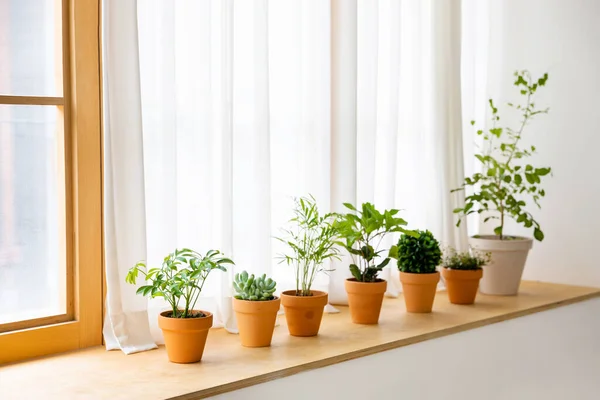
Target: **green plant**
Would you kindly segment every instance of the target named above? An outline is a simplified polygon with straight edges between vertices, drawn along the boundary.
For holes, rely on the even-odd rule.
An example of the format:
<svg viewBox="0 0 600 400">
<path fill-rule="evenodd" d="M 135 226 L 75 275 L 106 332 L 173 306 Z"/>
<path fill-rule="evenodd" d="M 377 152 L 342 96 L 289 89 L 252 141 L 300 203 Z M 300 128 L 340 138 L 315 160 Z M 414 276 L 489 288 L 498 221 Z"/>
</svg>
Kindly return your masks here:
<svg viewBox="0 0 600 400">
<path fill-rule="evenodd" d="M 402 235 L 397 245 L 397 251 L 398 269 L 402 272 L 424 274 L 436 272 L 436 268 L 440 263 L 442 254 L 439 243 L 430 231 L 417 231 L 417 236 Z"/>
<path fill-rule="evenodd" d="M 205 282 L 210 272 L 216 269 L 226 271 L 225 264 L 234 264 L 232 260 L 220 256 L 220 252 L 216 250 L 210 250 L 204 255 L 192 250 L 184 248 L 180 250 L 176 250 L 164 258 L 161 267 L 148 269 L 145 262 L 139 262 L 127 272 L 126 282 L 135 285 L 139 272 L 149 284 L 138 288 L 136 294 L 153 297 L 163 297 L 171 306 L 173 318 L 193 318 L 205 316 L 201 313 L 194 312 L 194 307 L 199 297 Z"/>
<path fill-rule="evenodd" d="M 388 233 L 401 232 L 407 235 L 415 235 L 413 231 L 404 228 L 408 223 L 403 219 L 394 216 L 400 211 L 395 209 L 386 210 L 382 213 L 377 210 L 372 203 L 362 203 L 360 212 L 353 204 L 343 203 L 351 212 L 344 214 L 337 214 L 335 224 L 340 237 L 345 240 L 336 242 L 349 252 L 353 260 L 349 267 L 354 278 L 361 282 L 375 282 L 378 278 L 378 274 L 390 261 L 389 256 L 385 257 L 382 262 L 376 265 L 375 260 L 384 250 L 379 249 L 382 240 Z"/>
<path fill-rule="evenodd" d="M 454 249 L 449 249 L 444 256 L 442 262 L 442 267 L 455 270 L 477 270 L 490 262 L 490 253 L 483 253 L 472 250 L 470 251 L 458 252 Z"/>
<path fill-rule="evenodd" d="M 525 99 L 523 104 L 508 103 L 508 107 L 519 111 L 521 116 L 520 125 L 515 129 L 508 127 L 499 127 L 500 116 L 492 99 L 488 100 L 492 115 L 492 128 L 486 131 L 479 129 L 476 134 L 483 136 L 484 146 L 480 154 L 474 155 L 482 163 L 482 172 L 466 178 L 462 186 L 454 191 L 465 190 L 466 187 L 474 187 L 474 193 L 466 196 L 464 207 L 454 209 L 454 213 L 459 214 L 458 227 L 464 217 L 473 213 L 485 213 L 484 223 L 494 218 L 500 222 L 494 229 L 495 234 L 501 241 L 510 238 L 504 234 L 506 218 L 510 217 L 527 228 L 534 227 L 534 238 L 542 242 L 544 235 L 539 224 L 525 208 L 527 204 L 525 200 L 528 196 L 540 208 L 540 198 L 545 196 L 545 190 L 540 187 L 542 178 L 552 172 L 550 167 L 539 168 L 523 163 L 523 159 L 531 156 L 536 150 L 535 146 L 524 148 L 520 147 L 524 129 L 535 116 L 548 113 L 548 109 L 538 109 L 533 100 L 538 89 L 546 85 L 548 77 L 547 73 L 538 79 L 532 79 L 529 71 L 516 71 L 514 84 Z M 473 126 L 476 121 L 470 121 Z"/>
<path fill-rule="evenodd" d="M 335 245 L 336 231 L 332 225 L 332 214 L 320 215 L 314 196 L 309 195 L 309 197 L 294 198 L 294 217 L 288 221 L 293 226 L 288 229 L 281 229 L 285 236 L 275 238 L 289 246 L 289 253 L 279 256 L 280 262 L 284 262 L 294 267 L 296 284 L 296 296 L 312 296 L 311 287 L 318 273 L 331 271 L 324 268 L 324 262 L 333 258 L 339 258 L 339 252 Z"/>
<path fill-rule="evenodd" d="M 253 301 L 266 301 L 274 299 L 273 293 L 276 291 L 276 282 L 270 278 L 266 278 L 266 274 L 257 277 L 253 274 L 249 275 L 247 271 L 244 271 L 235 275 L 233 283 L 234 289 L 236 293 L 235 297 L 236 299 Z"/>
</svg>

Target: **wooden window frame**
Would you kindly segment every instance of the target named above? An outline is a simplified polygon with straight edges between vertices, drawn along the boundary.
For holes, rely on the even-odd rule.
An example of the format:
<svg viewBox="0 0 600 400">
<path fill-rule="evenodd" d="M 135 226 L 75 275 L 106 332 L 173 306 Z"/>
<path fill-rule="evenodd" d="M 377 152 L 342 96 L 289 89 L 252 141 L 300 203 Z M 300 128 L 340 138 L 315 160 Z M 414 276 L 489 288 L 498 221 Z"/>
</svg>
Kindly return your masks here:
<svg viewBox="0 0 600 400">
<path fill-rule="evenodd" d="M 0 104 L 55 105 L 64 110 L 66 211 L 66 215 L 67 313 L 63 316 L 48 317 L 24 322 L 23 329 L 0 333 L 0 364 L 102 344 L 103 296 L 102 166 L 103 161 L 101 119 L 101 77 L 100 0 L 62 0 L 63 70 L 63 97 L 13 96 L 0 96 Z M 31 323 L 38 326 L 27 327 Z"/>
</svg>

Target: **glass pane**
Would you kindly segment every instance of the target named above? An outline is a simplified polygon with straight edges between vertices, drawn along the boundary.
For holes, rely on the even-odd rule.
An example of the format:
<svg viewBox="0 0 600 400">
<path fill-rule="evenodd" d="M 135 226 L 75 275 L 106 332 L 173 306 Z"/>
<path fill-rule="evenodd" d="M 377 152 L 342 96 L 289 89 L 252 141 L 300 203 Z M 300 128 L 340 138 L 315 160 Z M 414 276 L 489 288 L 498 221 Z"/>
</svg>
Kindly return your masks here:
<svg viewBox="0 0 600 400">
<path fill-rule="evenodd" d="M 0 95 L 62 96 L 62 65 L 61 0 L 0 0 Z"/>
<path fill-rule="evenodd" d="M 55 106 L 16 106 L 0 105 L 0 324 L 66 313 L 65 210 L 65 183 L 63 125 L 62 109 Z"/>
</svg>

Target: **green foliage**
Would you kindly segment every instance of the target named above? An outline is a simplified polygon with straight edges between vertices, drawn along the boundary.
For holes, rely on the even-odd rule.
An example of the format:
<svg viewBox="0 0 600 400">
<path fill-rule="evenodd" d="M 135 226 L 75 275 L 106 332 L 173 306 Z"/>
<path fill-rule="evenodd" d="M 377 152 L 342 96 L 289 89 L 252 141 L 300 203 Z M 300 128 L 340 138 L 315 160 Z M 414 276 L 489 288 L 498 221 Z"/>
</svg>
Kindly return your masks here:
<svg viewBox="0 0 600 400">
<path fill-rule="evenodd" d="M 404 228 L 408 223 L 403 219 L 394 216 L 400 211 L 395 209 L 386 210 L 382 213 L 375 208 L 373 204 L 367 202 L 362 204 L 361 211 L 351 204 L 344 202 L 344 206 L 351 211 L 345 214 L 336 214 L 335 226 L 342 241 L 336 242 L 349 252 L 354 262 L 349 268 L 354 278 L 360 282 L 375 282 L 378 278 L 378 274 L 390 261 L 389 255 L 376 265 L 375 261 L 385 249 L 379 250 L 379 246 L 384 236 L 389 233 L 400 232 L 409 235 L 416 235 L 413 231 Z"/>
<path fill-rule="evenodd" d="M 253 301 L 266 301 L 274 299 L 273 293 L 276 291 L 276 282 L 270 278 L 266 278 L 266 274 L 257 277 L 253 274 L 250 276 L 246 270 L 241 273 L 237 273 L 234 278 L 233 285 L 236 293 L 235 297 L 236 299 Z"/>
<path fill-rule="evenodd" d="M 417 231 L 417 236 L 402 235 L 397 246 L 397 252 L 398 268 L 401 272 L 410 273 L 417 273 L 421 274 L 434 273 L 441 260 L 442 255 L 439 243 L 435 238 L 431 232 L 427 231 Z"/>
<path fill-rule="evenodd" d="M 198 316 L 193 311 L 209 273 L 214 270 L 226 271 L 226 264 L 234 264 L 232 260 L 220 256 L 220 252 L 216 250 L 210 250 L 204 256 L 193 250 L 185 249 L 177 250 L 165 257 L 160 268 L 152 268 L 148 270 L 145 262 L 139 262 L 127 272 L 126 283 L 136 284 L 137 277 L 141 273 L 148 284 L 139 287 L 136 293 L 144 296 L 157 297 L 162 297 L 171 305 L 173 318 L 192 318 Z"/>
<path fill-rule="evenodd" d="M 483 136 L 484 146 L 481 153 L 474 155 L 482 165 L 482 172 L 466 178 L 462 186 L 454 191 L 464 190 L 468 187 L 473 187 L 473 194 L 466 196 L 465 206 L 454 210 L 459 216 L 458 227 L 464 217 L 473 213 L 484 213 L 484 222 L 493 219 L 499 221 L 493 232 L 502 240 L 506 239 L 504 232 L 506 217 L 510 217 L 527 228 L 534 228 L 534 238 L 542 242 L 544 235 L 539 224 L 526 209 L 528 199 L 530 199 L 540 208 L 540 199 L 545 196 L 545 190 L 540 186 L 544 177 L 552 172 L 550 167 L 535 167 L 523 161 L 536 152 L 535 146 L 524 148 L 519 146 L 525 126 L 537 115 L 547 113 L 548 109 L 537 109 L 533 100 L 538 89 L 546 85 L 548 77 L 547 73 L 538 79 L 532 79 L 529 71 L 516 71 L 514 84 L 524 98 L 524 104 L 506 104 L 511 108 L 519 112 L 521 116 L 521 122 L 517 129 L 506 127 L 499 127 L 500 115 L 492 99 L 489 100 L 493 126 L 488 131 L 478 130 L 477 134 Z M 473 126 L 476 121 L 470 121 Z"/>
<path fill-rule="evenodd" d="M 458 252 L 454 249 L 449 249 L 443 258 L 442 265 L 445 268 L 457 270 L 477 270 L 490 262 L 490 253 L 482 253 L 472 250 L 470 251 Z"/>
<path fill-rule="evenodd" d="M 291 226 L 289 229 L 281 229 L 285 236 L 276 238 L 288 246 L 289 252 L 280 256 L 280 262 L 284 262 L 294 267 L 296 283 L 296 296 L 311 296 L 311 287 L 318 272 L 330 272 L 323 265 L 325 261 L 334 258 L 339 258 L 339 252 L 335 245 L 336 231 L 332 224 L 332 214 L 320 215 L 314 196 L 293 199 L 295 206 L 293 211 L 294 216 L 289 222 Z"/>
</svg>

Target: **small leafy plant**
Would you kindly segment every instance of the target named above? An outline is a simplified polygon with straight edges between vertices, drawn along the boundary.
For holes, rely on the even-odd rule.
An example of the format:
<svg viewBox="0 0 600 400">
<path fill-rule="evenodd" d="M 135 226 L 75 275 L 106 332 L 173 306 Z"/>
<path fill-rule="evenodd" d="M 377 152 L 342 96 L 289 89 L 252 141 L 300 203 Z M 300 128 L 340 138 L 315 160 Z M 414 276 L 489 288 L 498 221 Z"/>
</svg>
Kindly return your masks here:
<svg viewBox="0 0 600 400">
<path fill-rule="evenodd" d="M 335 246 L 336 230 L 332 224 L 332 214 L 320 215 L 314 196 L 308 196 L 294 199 L 294 216 L 289 222 L 291 226 L 289 229 L 281 229 L 285 236 L 275 238 L 289 246 L 289 252 L 280 256 L 280 262 L 284 262 L 293 267 L 295 272 L 296 288 L 295 296 L 312 296 L 311 287 L 318 273 L 323 272 L 330 272 L 323 266 L 326 261 L 335 258 L 339 258 L 339 251 Z"/>
<path fill-rule="evenodd" d="M 482 268 L 482 267 L 490 262 L 490 253 L 483 253 L 472 250 L 470 251 L 458 252 L 454 249 L 449 249 L 443 259 L 442 266 L 445 268 L 456 270 L 477 270 Z"/>
<path fill-rule="evenodd" d="M 536 205 L 541 208 L 539 200 L 546 195 L 541 186 L 542 178 L 551 173 L 551 167 L 537 167 L 523 163 L 524 159 L 535 153 L 535 146 L 524 148 L 520 147 L 524 129 L 537 115 L 547 113 L 549 109 L 538 109 L 533 101 L 537 90 L 547 84 L 548 73 L 537 79 L 532 79 L 529 71 L 516 71 L 514 84 L 524 98 L 524 103 L 517 104 L 508 103 L 508 107 L 518 110 L 521 115 L 521 122 L 517 128 L 499 126 L 500 116 L 492 99 L 488 100 L 492 117 L 492 128 L 486 131 L 479 129 L 476 134 L 483 136 L 484 146 L 481 153 L 474 156 L 482 163 L 482 172 L 466 178 L 462 186 L 454 191 L 464 190 L 468 187 L 474 187 L 474 192 L 466 197 L 464 207 L 454 209 L 454 213 L 459 214 L 458 227 L 465 216 L 474 213 L 485 213 L 484 223 L 492 219 L 500 221 L 494 229 L 497 239 L 504 240 L 514 238 L 504 234 L 506 218 L 510 217 L 527 228 L 533 227 L 535 240 L 541 241 L 545 238 L 539 224 L 525 208 L 527 204 L 526 199 L 531 198 Z M 470 121 L 473 126 L 476 121 Z"/>
<path fill-rule="evenodd" d="M 395 216 L 400 211 L 395 209 L 386 210 L 382 213 L 375 208 L 373 204 L 367 202 L 362 204 L 361 211 L 351 204 L 345 202 L 344 206 L 351 212 L 344 214 L 337 214 L 335 225 L 338 230 L 340 238 L 345 240 L 336 242 L 349 252 L 353 260 L 349 267 L 350 271 L 355 279 L 360 282 L 377 282 L 378 274 L 390 261 L 389 255 L 376 265 L 375 260 L 386 250 L 378 248 L 385 235 L 395 232 L 400 232 L 410 236 L 416 234 L 412 231 L 404 228 L 407 224 L 405 220 Z"/>
<path fill-rule="evenodd" d="M 273 294 L 276 289 L 276 282 L 270 278 L 266 278 L 266 274 L 257 277 L 253 274 L 249 275 L 247 271 L 244 271 L 235 275 L 233 285 L 236 293 L 235 297 L 236 299 L 253 301 L 267 301 L 272 300 L 275 298 Z"/>
<path fill-rule="evenodd" d="M 408 273 L 427 274 L 436 272 L 436 268 L 440 263 L 442 255 L 439 243 L 430 231 L 417 231 L 417 236 L 406 235 L 402 235 L 397 245 L 397 251 L 398 269 L 402 272 Z"/>
<path fill-rule="evenodd" d="M 156 297 L 163 297 L 170 305 L 172 309 L 171 318 L 194 318 L 203 317 L 204 314 L 194 311 L 195 305 L 201 293 L 203 286 L 211 271 L 216 270 L 226 271 L 226 264 L 235 264 L 228 258 L 222 257 L 218 250 L 210 250 L 204 255 L 188 248 L 177 249 L 172 253 L 165 257 L 161 267 L 148 269 L 144 261 L 139 262 L 127 272 L 126 283 L 136 284 L 137 276 L 141 273 L 149 284 L 139 287 L 135 293 L 145 296 Z"/>
</svg>

